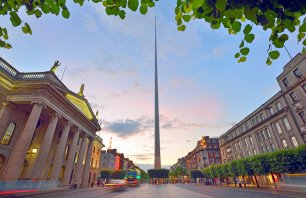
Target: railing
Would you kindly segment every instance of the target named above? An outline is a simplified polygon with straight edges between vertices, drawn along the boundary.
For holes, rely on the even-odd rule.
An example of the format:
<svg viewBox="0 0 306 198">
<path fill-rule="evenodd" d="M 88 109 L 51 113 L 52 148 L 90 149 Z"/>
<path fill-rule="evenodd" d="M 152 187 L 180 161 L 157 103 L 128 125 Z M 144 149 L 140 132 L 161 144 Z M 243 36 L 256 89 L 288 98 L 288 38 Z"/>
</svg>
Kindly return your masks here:
<svg viewBox="0 0 306 198">
<path fill-rule="evenodd" d="M 45 73 L 33 73 L 31 74 L 22 74 L 21 77 L 23 79 L 41 79 L 45 78 Z"/>
<path fill-rule="evenodd" d="M 10 74 L 15 77 L 17 75 L 17 71 L 11 66 L 2 59 L 0 57 L 0 68 L 4 69 L 4 70 Z"/>
</svg>

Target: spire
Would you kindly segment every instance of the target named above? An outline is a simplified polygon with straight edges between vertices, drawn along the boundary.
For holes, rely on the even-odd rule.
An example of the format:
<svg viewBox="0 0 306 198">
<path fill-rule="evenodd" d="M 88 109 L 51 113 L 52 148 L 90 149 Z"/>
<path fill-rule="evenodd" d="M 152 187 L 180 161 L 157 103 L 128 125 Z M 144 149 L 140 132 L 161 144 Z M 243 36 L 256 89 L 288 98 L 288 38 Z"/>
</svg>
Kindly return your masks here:
<svg viewBox="0 0 306 198">
<path fill-rule="evenodd" d="M 156 16 L 155 18 L 155 150 L 154 165 L 154 169 L 160 169 L 161 167 L 160 147 L 160 138 L 159 121 L 159 112 L 158 93 L 158 79 L 157 60 L 157 47 L 156 28 Z"/>
</svg>

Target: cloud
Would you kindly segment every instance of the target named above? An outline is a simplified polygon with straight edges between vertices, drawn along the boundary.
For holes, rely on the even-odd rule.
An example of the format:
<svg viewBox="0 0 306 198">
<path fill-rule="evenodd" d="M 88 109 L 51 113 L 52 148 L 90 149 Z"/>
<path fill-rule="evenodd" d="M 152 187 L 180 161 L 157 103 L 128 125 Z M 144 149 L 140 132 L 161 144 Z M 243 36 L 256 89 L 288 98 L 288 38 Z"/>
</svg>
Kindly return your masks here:
<svg viewBox="0 0 306 198">
<path fill-rule="evenodd" d="M 110 122 L 106 121 L 102 122 L 104 126 L 102 130 L 116 134 L 120 137 L 122 138 L 126 138 L 150 131 L 154 130 L 154 119 L 151 118 L 147 116 L 142 116 L 137 119 L 131 120 L 133 119 L 128 119 L 116 120 L 112 122 Z M 233 125 L 233 123 L 232 122 L 216 123 L 201 123 L 185 122 L 176 118 L 170 118 L 164 115 L 160 115 L 160 127 L 161 129 L 170 130 L 180 129 L 201 128 L 205 127 L 208 128 L 215 128 L 228 127 Z"/>
<path fill-rule="evenodd" d="M 147 154 L 140 154 L 128 155 L 126 156 L 131 157 L 141 161 L 149 160 L 153 158 L 154 154 L 152 153 L 147 153 L 149 154 L 145 153 Z"/>
</svg>

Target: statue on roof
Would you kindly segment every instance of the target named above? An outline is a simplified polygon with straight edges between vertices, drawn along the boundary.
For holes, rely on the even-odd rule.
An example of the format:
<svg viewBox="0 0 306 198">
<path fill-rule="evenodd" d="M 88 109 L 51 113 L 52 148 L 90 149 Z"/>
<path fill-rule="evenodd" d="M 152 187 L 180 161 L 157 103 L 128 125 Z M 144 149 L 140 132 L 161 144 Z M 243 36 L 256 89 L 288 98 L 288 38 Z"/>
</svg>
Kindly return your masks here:
<svg viewBox="0 0 306 198">
<path fill-rule="evenodd" d="M 95 116 L 96 117 L 98 117 L 99 113 L 99 111 L 97 109 Z"/>
<path fill-rule="evenodd" d="M 55 64 L 51 67 L 50 71 L 51 71 L 55 73 L 55 72 L 61 64 L 57 59 L 54 63 Z"/>
<path fill-rule="evenodd" d="M 84 97 L 84 93 L 83 95 L 84 89 L 84 85 L 85 87 L 84 83 L 82 83 L 80 89 L 78 93 L 79 96 Z"/>
</svg>

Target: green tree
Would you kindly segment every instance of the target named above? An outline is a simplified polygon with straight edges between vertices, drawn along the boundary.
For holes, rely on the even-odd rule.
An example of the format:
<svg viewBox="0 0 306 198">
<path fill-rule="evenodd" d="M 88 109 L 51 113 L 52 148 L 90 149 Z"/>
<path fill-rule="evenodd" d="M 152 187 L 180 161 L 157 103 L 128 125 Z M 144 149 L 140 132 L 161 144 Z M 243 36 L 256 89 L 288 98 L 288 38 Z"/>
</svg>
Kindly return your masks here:
<svg viewBox="0 0 306 198">
<path fill-rule="evenodd" d="M 237 161 L 237 165 L 238 171 L 240 176 L 241 175 L 244 181 L 244 185 L 246 188 L 246 185 L 245 176 L 249 176 L 250 177 L 254 176 L 254 173 L 252 165 L 252 158 L 247 158 Z M 255 179 L 257 187 L 259 187 L 258 182 L 256 176 Z"/>
<path fill-rule="evenodd" d="M 268 49 L 266 63 L 269 65 L 280 56 L 278 49 L 285 47 L 285 43 L 293 32 L 297 32 L 297 41 L 302 43 L 306 47 L 305 31 L 306 33 L 306 18 L 301 18 L 305 15 L 306 7 L 304 0 L 279 0 L 267 1 L 245 0 L 177 0 L 177 5 L 174 10 L 175 12 L 175 19 L 177 23 L 179 31 L 185 31 L 187 22 L 188 24 L 192 19 L 203 20 L 211 25 L 211 29 L 218 29 L 222 26 L 227 29 L 229 34 L 236 34 L 243 31 L 243 38 L 238 51 L 235 55 L 239 62 L 245 62 L 250 51 L 248 45 L 254 41 L 255 35 L 252 31 L 254 25 L 266 30 L 270 30 L 270 37 L 266 44 Z M 38 18 L 45 14 L 60 15 L 67 19 L 71 16 L 67 5 L 66 0 L 3 0 L 0 5 L 0 13 L 5 19 L 8 15 L 11 23 L 15 27 L 22 26 L 23 33 L 28 34 L 33 34 L 29 24 L 20 18 L 20 12 L 25 10 L 28 15 Z M 154 7 L 157 0 L 87 0 L 91 3 L 101 4 L 105 9 L 106 14 L 117 16 L 124 20 L 127 10 L 138 11 L 142 14 L 146 14 L 149 7 Z M 7 41 L 9 38 L 6 27 L 0 27 L 0 47 L 8 49 L 12 47 Z M 86 0 L 74 0 L 73 2 L 82 6 Z M 300 51 L 305 51 L 304 47 Z"/>
<path fill-rule="evenodd" d="M 239 176 L 239 173 L 237 165 L 237 161 L 232 161 L 229 165 L 229 169 L 230 175 L 234 178 L 235 186 L 237 186 L 237 182 L 236 177 Z"/>
<path fill-rule="evenodd" d="M 105 179 L 110 179 L 112 174 L 112 171 L 111 170 L 103 169 L 105 170 L 101 170 L 100 173 L 100 178 Z"/>
<path fill-rule="evenodd" d="M 224 178 L 225 177 L 227 185 L 229 184 L 228 179 L 229 176 L 230 178 L 231 174 L 230 175 L 229 165 L 227 164 L 225 164 L 220 167 L 224 170 L 222 170 Z"/>
<path fill-rule="evenodd" d="M 126 176 L 126 171 L 124 170 L 120 170 L 118 171 L 114 171 L 111 177 L 113 178 L 111 179 L 124 179 Z"/>
<path fill-rule="evenodd" d="M 296 157 L 298 165 L 298 172 L 303 172 L 301 171 L 306 170 L 306 144 L 300 146 L 295 150 L 296 156 Z"/>
</svg>

